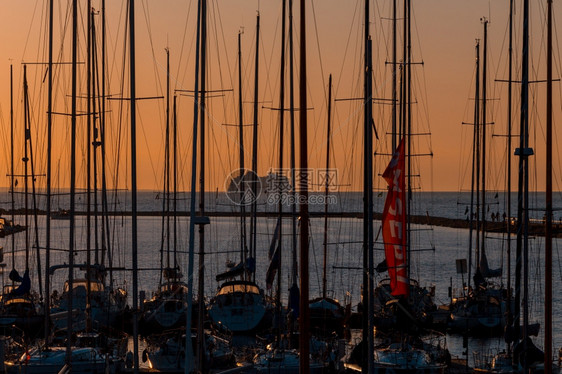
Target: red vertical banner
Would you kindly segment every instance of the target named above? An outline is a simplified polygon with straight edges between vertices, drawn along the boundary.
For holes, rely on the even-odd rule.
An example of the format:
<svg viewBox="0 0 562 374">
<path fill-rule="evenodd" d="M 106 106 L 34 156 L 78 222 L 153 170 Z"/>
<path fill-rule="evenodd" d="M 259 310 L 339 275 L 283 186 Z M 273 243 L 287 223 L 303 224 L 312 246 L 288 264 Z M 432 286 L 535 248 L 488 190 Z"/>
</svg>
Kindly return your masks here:
<svg viewBox="0 0 562 374">
<path fill-rule="evenodd" d="M 402 139 L 394 153 L 390 162 L 383 174 L 383 178 L 385 179 L 389 186 L 382 217 L 382 231 L 385 250 L 385 254 L 388 271 L 391 282 L 391 293 L 393 296 L 404 295 L 408 295 L 407 259 L 406 255 L 407 237 L 406 204 L 405 181 L 405 168 L 404 139 Z"/>
</svg>

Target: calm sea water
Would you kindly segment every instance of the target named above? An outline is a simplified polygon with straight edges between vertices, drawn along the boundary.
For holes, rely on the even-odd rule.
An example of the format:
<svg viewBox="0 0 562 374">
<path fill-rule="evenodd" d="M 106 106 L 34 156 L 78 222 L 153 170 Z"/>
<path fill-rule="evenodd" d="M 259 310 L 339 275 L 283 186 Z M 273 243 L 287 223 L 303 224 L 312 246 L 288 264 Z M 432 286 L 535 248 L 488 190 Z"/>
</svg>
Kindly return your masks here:
<svg viewBox="0 0 562 374">
<path fill-rule="evenodd" d="M 412 273 L 422 286 L 436 286 L 436 303 L 448 304 L 448 286 L 461 287 L 461 277 L 456 273 L 455 260 L 468 257 L 468 230 L 437 227 L 417 226 L 412 233 Z M 333 297 L 356 305 L 360 298 L 362 275 L 362 254 L 361 249 L 362 221 L 354 218 L 330 218 L 328 226 L 328 288 Z M 214 276 L 225 269 L 227 260 L 237 261 L 240 257 L 240 222 L 238 218 L 212 217 L 210 225 L 205 227 L 205 287 L 207 297 L 212 297 L 218 285 Z M 157 287 L 160 275 L 160 260 L 174 262 L 173 246 L 174 236 L 169 235 L 170 252 L 167 247 L 168 237 L 162 234 L 162 217 L 139 217 L 138 253 L 140 270 L 139 287 L 149 296 Z M 109 243 L 113 266 L 128 269 L 114 274 L 115 284 L 131 289 L 131 221 L 129 217 L 117 216 L 109 219 Z M 470 202 L 469 193 L 443 193 L 421 194 L 413 206 L 416 213 L 453 218 L 464 218 L 466 209 Z M 537 237 L 530 240 L 529 267 L 530 271 L 531 319 L 543 323 L 544 238 Z M 310 293 L 312 297 L 320 295 L 322 272 L 324 219 L 315 218 L 310 221 Z M 257 261 L 256 282 L 265 289 L 265 275 L 268 264 L 267 252 L 277 222 L 271 218 L 257 218 Z M 69 221 L 52 220 L 51 265 L 68 263 Z M 15 250 L 12 255 L 12 237 L 2 239 L 6 269 L 12 269 L 12 256 L 15 260 L 15 267 L 22 272 L 25 267 L 25 232 L 14 236 Z M 506 251 L 507 239 L 504 235 L 487 235 L 486 248 L 491 267 L 506 267 L 507 261 Z M 187 259 L 189 218 L 180 216 L 176 222 L 176 259 L 185 275 L 187 267 Z M 283 252 L 281 277 L 286 287 L 282 296 L 286 301 L 292 262 L 291 225 L 288 219 L 283 221 Z M 357 193 L 339 195 L 330 207 L 331 211 L 362 211 L 362 195 Z M 556 350 L 562 346 L 562 294 L 556 290 L 553 296 L 554 322 L 554 346 Z M 79 251 L 76 255 L 76 263 L 85 262 L 86 224 L 85 217 L 78 217 L 76 224 L 75 248 Z M 209 193 L 206 198 L 208 211 L 238 211 L 225 194 Z M 142 191 L 139 195 L 139 211 L 161 211 L 163 201 L 157 193 Z M 554 240 L 553 289 L 562 290 L 562 268 L 560 258 L 561 240 Z M 469 351 L 486 350 L 503 346 L 501 339 L 470 339 Z M 127 212 L 130 208 L 130 196 L 122 191 L 110 198 L 112 210 Z M 488 196 L 489 214 L 497 212 L 503 215 L 504 195 L 492 193 Z M 532 216 L 539 219 L 544 215 L 544 194 L 534 194 L 532 198 Z M 448 342 L 452 354 L 460 356 L 463 350 L 461 338 L 449 335 Z M 59 270 L 52 276 L 52 287 L 60 291 L 67 276 L 67 270 Z M 35 289 L 38 290 L 37 256 L 34 248 L 30 255 L 30 266 Z M 44 247 L 45 221 L 44 216 L 39 216 L 37 233 L 40 247 Z M 383 260 L 382 242 L 377 234 L 375 263 Z M 264 196 L 259 205 L 260 210 L 275 211 L 278 205 L 268 204 Z M 182 193 L 177 210 L 188 211 L 186 195 Z M 384 195 L 375 196 L 375 211 L 380 211 L 384 203 Z M 54 202 L 53 209 L 67 208 L 67 199 Z M 28 238 L 31 248 L 35 245 L 35 231 L 30 229 Z M 314 204 L 309 207 L 313 211 L 323 211 L 324 205 Z M 512 216 L 516 211 L 516 194 L 512 198 Z M 16 216 L 16 223 L 24 224 L 24 216 Z M 98 242 L 101 241 L 101 222 L 98 222 Z M 555 196 L 555 207 L 560 206 L 560 194 Z M 376 280 L 382 280 L 387 274 L 375 274 Z M 379 232 L 380 222 L 374 222 L 375 233 Z M 41 263 L 44 268 L 44 251 L 40 250 Z M 537 342 L 542 346 L 542 330 Z M 505 275 L 498 282 L 507 283 Z M 1 279 L 7 281 L 7 271 Z M 43 207 L 43 202 L 39 199 L 39 208 Z M 80 210 L 83 194 L 78 203 Z M 21 196 L 16 206 L 21 206 Z M 9 201 L 5 194 L 3 201 Z"/>
</svg>

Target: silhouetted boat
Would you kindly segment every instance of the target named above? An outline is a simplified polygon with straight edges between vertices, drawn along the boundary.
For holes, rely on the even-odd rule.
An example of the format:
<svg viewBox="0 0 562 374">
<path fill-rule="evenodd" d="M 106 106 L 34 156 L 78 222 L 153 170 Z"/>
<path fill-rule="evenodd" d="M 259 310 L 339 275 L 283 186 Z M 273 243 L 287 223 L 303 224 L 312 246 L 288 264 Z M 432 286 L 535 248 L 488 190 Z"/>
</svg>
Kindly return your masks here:
<svg viewBox="0 0 562 374">
<path fill-rule="evenodd" d="M 149 343 L 149 347 L 142 352 L 142 360 L 152 369 L 167 372 L 173 372 L 175 371 L 183 373 L 185 369 L 186 351 L 185 346 L 186 336 L 179 331 L 161 335 L 154 335 L 147 339 Z M 208 370 L 213 369 L 223 369 L 234 366 L 235 361 L 233 352 L 228 341 L 205 331 L 205 358 L 205 363 L 201 366 Z M 197 352 L 197 338 L 195 333 L 192 333 L 191 340 L 194 348 L 194 352 Z M 196 355 L 193 356 L 192 362 L 196 361 Z"/>
</svg>

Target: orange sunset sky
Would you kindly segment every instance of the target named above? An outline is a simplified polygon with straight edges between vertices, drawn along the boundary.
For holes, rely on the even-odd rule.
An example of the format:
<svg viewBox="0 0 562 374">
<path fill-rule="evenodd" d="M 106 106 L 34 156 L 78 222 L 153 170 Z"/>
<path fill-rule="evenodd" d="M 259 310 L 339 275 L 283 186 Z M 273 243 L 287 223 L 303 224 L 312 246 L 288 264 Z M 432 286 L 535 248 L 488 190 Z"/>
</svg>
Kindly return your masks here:
<svg viewBox="0 0 562 374">
<path fill-rule="evenodd" d="M 489 127 L 487 175 L 489 189 L 505 189 L 506 138 L 497 136 L 507 134 L 507 84 L 494 81 L 507 78 L 508 0 L 414 0 L 413 5 L 413 60 L 424 64 L 413 66 L 414 127 L 419 135 L 414 140 L 416 154 L 432 153 L 433 157 L 415 157 L 421 178 L 414 183 L 423 190 L 446 191 L 466 190 L 470 187 L 469 162 L 472 127 L 460 123 L 473 121 L 475 54 L 475 40 L 483 38 L 482 16 L 488 18 L 488 121 L 495 124 Z M 251 124 L 254 89 L 255 27 L 257 11 L 261 16 L 260 58 L 258 171 L 261 176 L 278 165 L 279 113 L 266 107 L 279 107 L 281 28 L 281 1 L 231 0 L 209 0 L 207 90 L 234 89 L 208 99 L 206 122 L 206 190 L 224 190 L 227 175 L 238 168 L 238 129 L 224 124 L 238 123 L 237 35 L 242 31 L 242 51 L 244 124 Z M 309 162 L 312 168 L 325 168 L 326 110 L 328 75 L 333 74 L 335 99 L 356 98 L 362 96 L 363 0 L 307 0 L 307 27 Z M 136 0 L 137 96 L 166 96 L 166 48 L 170 50 L 171 89 L 193 89 L 197 0 Z M 0 148 L 0 175 L 10 174 L 10 100 L 9 65 L 13 64 L 14 78 L 15 174 L 23 173 L 23 62 L 47 62 L 47 0 L 0 0 Z M 333 103 L 332 166 L 338 170 L 338 184 L 348 190 L 361 190 L 362 109 L 360 100 Z M 162 189 L 164 159 L 165 99 L 138 102 L 138 182 L 141 189 Z M 128 49 L 125 37 L 127 0 L 107 0 L 108 91 L 113 97 L 128 96 Z M 108 103 L 106 138 L 109 187 L 128 188 L 130 171 L 128 103 L 113 100 Z M 371 32 L 373 40 L 374 94 L 376 98 L 391 98 L 391 59 L 391 0 L 371 1 Z M 27 65 L 36 174 L 46 173 L 46 68 L 42 65 Z M 531 144 L 535 151 L 532 167 L 531 188 L 544 190 L 546 84 L 538 83 L 531 86 Z M 189 96 L 178 96 L 178 168 L 180 189 L 189 191 L 193 114 L 193 99 Z M 531 80 L 546 79 L 546 0 L 531 1 Z M 69 187 L 70 118 L 58 115 L 54 118 L 53 183 L 58 187 Z M 379 140 L 375 141 L 375 182 L 375 188 L 383 189 L 382 172 L 389 160 L 390 105 L 375 103 L 373 109 Z M 55 0 L 55 61 L 69 63 L 71 47 L 71 0 Z M 70 112 L 70 65 L 57 65 L 54 70 L 54 111 Z M 561 115 L 561 82 L 554 82 L 554 190 L 561 190 L 560 163 L 560 131 L 556 128 Z M 515 0 L 514 79 L 520 80 L 522 19 L 522 1 Z M 85 186 L 86 148 L 86 118 L 78 118 L 78 187 Z M 562 11 L 558 1 L 554 1 L 554 78 L 561 77 L 560 43 Z M 86 0 L 80 0 L 79 59 L 86 62 Z M 295 102 L 298 103 L 298 81 L 299 1 L 295 0 Z M 513 133 L 518 135 L 520 86 L 513 86 Z M 245 166 L 251 164 L 251 127 L 245 127 Z M 79 65 L 79 92 L 83 96 L 86 91 L 86 65 Z M 100 15 L 95 14 L 96 43 L 101 46 Z M 285 118 L 285 158 L 288 154 L 289 121 Z M 78 98 L 79 112 L 86 112 L 86 100 Z M 96 12 L 101 8 L 101 0 L 91 0 Z M 399 23 L 399 60 L 401 56 L 402 35 Z M 0 186 L 9 186 L 9 177 L 2 177 Z M 514 182 L 517 159 L 512 155 Z M 39 187 L 44 186 L 44 178 L 38 177 Z M 398 0 L 400 16 L 403 2 Z M 519 143 L 515 137 L 512 149 Z"/>
</svg>

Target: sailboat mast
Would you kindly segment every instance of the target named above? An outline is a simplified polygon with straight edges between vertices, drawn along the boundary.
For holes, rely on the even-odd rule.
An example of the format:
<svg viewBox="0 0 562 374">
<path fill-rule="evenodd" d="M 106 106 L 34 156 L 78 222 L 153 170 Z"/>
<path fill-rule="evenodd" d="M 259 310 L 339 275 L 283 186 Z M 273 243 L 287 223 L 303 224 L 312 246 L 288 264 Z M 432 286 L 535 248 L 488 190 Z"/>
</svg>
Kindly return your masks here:
<svg viewBox="0 0 562 374">
<path fill-rule="evenodd" d="M 364 269 L 363 282 L 363 340 L 367 339 L 367 344 L 364 345 L 365 349 L 364 356 L 367 360 L 367 368 L 363 367 L 363 372 L 373 373 L 374 351 L 373 321 L 374 315 L 374 293 L 373 270 L 374 266 L 373 249 L 374 234 L 373 229 L 373 184 L 372 180 L 373 174 L 373 165 L 372 126 L 373 122 L 372 113 L 372 59 L 371 52 L 372 44 L 370 32 L 370 8 L 369 0 L 365 0 L 364 7 L 364 101 L 364 150 L 364 172 L 363 179 L 364 207 L 363 230 L 363 265 Z"/>
<path fill-rule="evenodd" d="M 487 98 L 487 34 L 488 19 L 483 19 L 484 31 L 483 59 L 482 80 L 482 107 L 481 116 L 482 120 L 481 153 L 481 158 L 482 162 L 481 167 L 481 176 L 482 180 L 481 191 L 482 200 L 481 219 L 481 258 L 485 258 L 486 216 L 487 212 L 486 199 L 486 134 L 487 122 L 486 118 Z"/>
<path fill-rule="evenodd" d="M 473 237 L 474 213 L 474 202 L 475 190 L 476 176 L 478 173 L 479 158 L 478 157 L 479 122 L 479 100 L 480 66 L 480 43 L 477 39 L 475 50 L 476 48 L 476 67 L 474 112 L 473 135 L 473 143 L 471 181 L 470 209 L 469 210 L 470 217 L 469 218 L 469 233 L 468 256 L 468 278 L 467 280 L 469 288 L 471 283 L 472 265 Z"/>
<path fill-rule="evenodd" d="M 397 0 L 393 0 L 393 16 L 392 23 L 393 31 L 392 52 L 393 56 L 392 67 L 392 133 L 392 150 L 395 150 L 397 146 Z"/>
<path fill-rule="evenodd" d="M 547 0 L 547 83 L 546 124 L 546 210 L 545 257 L 545 331 L 544 335 L 545 369 L 545 374 L 551 374 L 552 370 L 552 216 L 553 212 L 552 199 L 552 126 L 553 119 L 552 116 L 552 23 L 552 0 Z"/>
<path fill-rule="evenodd" d="M 404 108 L 405 112 L 406 126 L 407 151 L 406 155 L 407 169 L 406 173 L 407 187 L 407 197 L 405 202 L 406 206 L 407 218 L 407 267 L 408 289 L 411 277 L 411 247 L 412 240 L 411 219 L 412 185 L 411 181 L 412 171 L 412 113 L 411 108 L 412 100 L 411 77 L 411 60 L 412 56 L 411 47 L 411 0 L 406 0 L 407 12 L 405 16 L 407 33 L 404 37 L 406 42 L 406 49 L 407 53 L 405 61 L 406 65 L 405 67 L 407 71 L 405 85 L 406 83 L 406 102 Z"/>
<path fill-rule="evenodd" d="M 166 85 L 166 124 L 165 157 L 165 181 L 164 194 L 166 225 L 166 253 L 167 259 L 166 266 L 170 268 L 170 217 L 170 76 L 169 53 L 169 49 L 166 47 L 166 64 L 167 68 Z"/>
<path fill-rule="evenodd" d="M 205 140 L 206 84 L 206 61 L 207 27 L 207 0 L 202 0 L 201 5 L 201 75 L 200 104 L 199 108 L 200 112 L 200 180 L 199 203 L 199 209 L 200 217 L 205 217 Z M 198 283 L 198 310 L 197 341 L 198 353 L 197 358 L 198 368 L 201 373 L 204 369 L 205 343 L 203 325 L 205 308 L 204 301 L 204 264 L 205 242 L 205 233 L 204 224 L 199 224 L 199 260 Z"/>
<path fill-rule="evenodd" d="M 300 359 L 299 363 L 300 373 L 308 373 L 310 368 L 309 355 L 309 272 L 309 227 L 308 198 L 308 178 L 305 173 L 299 181 L 299 187 L 300 199 L 306 203 L 300 204 L 300 214 L 301 218 L 300 229 L 300 307 L 299 326 L 300 332 L 299 341 L 300 353 L 299 355 Z M 299 102 L 300 114 L 299 112 L 300 124 L 299 134 L 300 142 L 300 165 L 301 170 L 308 170 L 307 115 L 307 95 L 306 84 L 307 80 L 306 69 L 306 0 L 300 0 L 300 80 L 299 85 L 300 89 Z"/>
<path fill-rule="evenodd" d="M 91 286 L 90 278 L 91 274 L 91 236 L 92 232 L 91 227 L 91 183 L 92 161 L 92 99 L 92 39 L 91 35 L 92 27 L 91 4 L 91 0 L 87 0 L 87 10 L 86 14 L 87 20 L 87 60 L 86 69 L 87 111 L 86 116 L 87 120 L 86 129 L 87 134 L 86 149 L 87 154 L 86 177 L 86 190 L 87 194 L 86 199 L 86 292 L 86 330 L 88 333 L 91 329 L 91 310 L 90 306 Z"/>
<path fill-rule="evenodd" d="M 171 262 L 170 258 L 171 254 L 170 241 L 170 174 L 170 61 L 169 50 L 167 47 L 166 50 L 167 76 L 166 83 L 166 138 L 167 136 L 166 143 L 167 148 L 166 153 L 166 190 L 165 197 L 167 206 L 166 209 L 166 232 L 167 254 L 167 259 L 168 267 L 171 267 Z"/>
<path fill-rule="evenodd" d="M 195 234 L 196 214 L 195 210 L 197 169 L 197 128 L 199 109 L 199 69 L 201 21 L 201 6 L 202 0 L 199 0 L 197 12 L 197 26 L 195 66 L 194 99 L 194 108 L 193 131 L 192 142 L 193 140 L 192 154 L 190 196 L 189 250 L 188 255 L 188 283 L 186 325 L 186 342 L 185 361 L 184 365 L 186 373 L 191 373 L 193 368 L 193 351 L 191 335 L 193 300 L 193 284 L 195 240 L 194 236 Z"/>
<path fill-rule="evenodd" d="M 28 143 L 29 135 L 28 126 L 27 122 L 29 117 L 28 114 L 28 101 L 27 97 L 28 93 L 27 80 L 27 73 L 26 75 L 27 68 L 24 64 L 23 83 L 24 105 L 24 155 L 23 159 L 24 165 L 24 198 L 25 220 L 26 233 L 25 236 L 25 266 L 26 272 L 29 268 L 29 262 L 30 232 L 29 228 L 28 189 L 28 160 L 29 162 L 28 153 Z"/>
<path fill-rule="evenodd" d="M 93 121 L 92 132 L 93 140 L 92 144 L 93 158 L 93 191 L 94 241 L 94 264 L 99 265 L 100 253 L 99 236 L 98 234 L 99 230 L 98 223 L 99 219 L 98 200 L 98 154 L 97 150 L 101 143 L 98 141 L 99 133 L 99 129 L 96 123 L 99 118 L 98 110 L 99 106 L 99 94 L 96 90 L 96 86 L 99 89 L 97 55 L 96 32 L 94 18 L 95 14 L 95 10 L 92 8 L 90 16 L 92 29 L 91 28 L 92 42 L 91 48 L 92 52 L 92 91 L 92 115 Z"/>
<path fill-rule="evenodd" d="M 12 222 L 14 222 L 15 216 L 15 199 L 14 182 L 15 175 L 14 162 L 14 124 L 13 101 L 13 66 L 11 63 L 10 68 L 10 132 L 11 154 L 10 159 L 11 167 L 10 165 L 11 173 L 10 182 L 11 204 L 11 216 Z M 12 252 L 11 250 L 12 269 L 15 269 L 15 235 L 12 235 L 11 238 Z"/>
<path fill-rule="evenodd" d="M 528 299 L 528 211 L 528 157 L 533 154 L 533 150 L 529 148 L 528 137 L 528 111 L 529 61 L 528 53 L 529 43 L 529 0 L 524 0 L 523 7 L 523 37 L 522 60 L 521 110 L 520 117 L 520 145 L 516 152 L 519 157 L 518 203 L 518 211 L 516 275 L 515 316 L 514 322 L 516 342 L 522 341 L 524 354 L 526 355 L 527 346 L 526 342 L 528 322 L 528 309 L 527 305 Z M 523 320 L 522 337 L 519 331 L 521 320 L 520 304 L 521 302 L 521 276 L 523 279 Z M 525 359 L 525 371 L 527 371 L 528 362 Z M 523 266 L 523 275 L 521 275 L 521 269 Z"/>
<path fill-rule="evenodd" d="M 239 158 L 240 180 L 239 187 L 240 185 L 240 225 L 241 229 L 240 252 L 240 263 L 244 263 L 247 257 L 246 228 L 246 216 L 245 185 L 244 181 L 246 174 L 244 160 L 244 135 L 243 126 L 244 128 L 243 117 L 242 80 L 242 65 L 241 42 L 241 30 L 238 34 L 238 80 L 239 84 L 238 89 L 238 107 L 239 113 L 238 117 L 239 121 Z"/>
<path fill-rule="evenodd" d="M 522 130 L 524 146 L 524 179 L 523 200 L 524 204 L 523 209 L 524 213 L 523 228 L 523 340 L 523 349 L 525 357 L 525 363 L 524 368 L 527 372 L 529 363 L 527 359 L 527 338 L 529 335 L 528 329 L 529 319 L 529 294 L 528 289 L 529 275 L 528 252 L 529 201 L 529 157 L 532 151 L 529 147 L 529 76 L 529 0 L 524 0 L 524 7 L 523 44 L 522 65 L 522 86 L 521 103 L 522 107 L 521 114 L 521 124 L 524 128 Z"/>
<path fill-rule="evenodd" d="M 169 64 L 169 49 L 165 48 L 166 56 L 166 115 L 165 134 L 164 157 L 164 173 L 163 178 L 162 201 L 161 235 L 160 246 L 160 285 L 162 285 L 163 276 L 165 271 L 167 276 L 166 282 L 168 283 L 169 281 L 170 256 L 169 235 L 169 195 L 170 153 L 170 133 L 169 110 L 169 97 L 170 93 L 169 82 L 170 75 Z M 166 265 L 164 265 L 164 252 L 166 252 Z"/>
<path fill-rule="evenodd" d="M 28 106 L 27 117 L 27 134 L 29 145 L 29 158 L 30 168 L 32 180 L 31 179 L 32 195 L 33 213 L 34 229 L 35 239 L 34 246 L 36 250 L 37 272 L 38 284 L 40 299 L 43 299 L 41 259 L 39 241 L 39 231 L 37 207 L 37 200 L 35 176 L 35 171 L 34 162 L 32 141 L 31 136 L 31 113 L 29 103 L 29 98 L 26 94 L 27 108 Z"/>
<path fill-rule="evenodd" d="M 177 203 L 177 105 L 177 97 L 175 94 L 173 97 L 173 200 L 173 213 L 174 211 L 173 220 L 173 246 L 174 250 L 173 254 L 174 262 L 174 267 L 179 269 L 177 257 Z"/>
<path fill-rule="evenodd" d="M 250 227 L 251 232 L 250 245 L 250 256 L 255 259 L 256 258 L 257 216 L 257 195 L 258 175 L 257 169 L 258 135 L 258 86 L 259 50 L 260 20 L 259 11 L 256 17 L 256 41 L 255 64 L 254 98 L 253 109 L 253 141 L 252 164 L 252 190 L 253 194 L 251 224 Z M 254 272 L 250 279 L 255 282 L 255 272 Z"/>
<path fill-rule="evenodd" d="M 130 79 L 130 100 L 131 142 L 131 200 L 132 214 L 131 218 L 132 236 L 133 295 L 133 316 L 134 372 L 136 374 L 139 372 L 139 361 L 138 320 L 138 247 L 137 206 L 137 176 L 136 153 L 136 92 L 135 47 L 135 31 L 134 0 L 129 0 L 129 15 L 130 47 L 129 51 Z"/>
<path fill-rule="evenodd" d="M 49 342 L 50 322 L 50 278 L 49 274 L 50 260 L 51 223 L 51 191 L 52 161 L 52 102 L 53 78 L 52 74 L 53 62 L 53 36 L 54 0 L 49 0 L 49 24 L 48 69 L 48 74 L 47 78 L 48 82 L 47 124 L 47 165 L 46 188 L 46 221 L 45 244 L 45 298 L 44 302 L 45 330 L 44 335 L 47 343 Z M 13 182 L 13 175 L 11 179 Z M 11 187 L 13 190 L 13 183 Z"/>
<path fill-rule="evenodd" d="M 69 235 L 69 263 L 68 280 L 69 290 L 73 290 L 74 274 L 74 248 L 75 214 L 76 167 L 76 143 L 77 95 L 77 57 L 78 29 L 77 25 L 78 17 L 78 0 L 73 0 L 72 11 L 72 81 L 71 116 L 71 135 L 70 174 L 70 212 Z M 69 296 L 67 304 L 67 341 L 65 362 L 70 368 L 72 364 L 72 352 L 71 348 L 72 336 L 72 320 L 73 298 Z"/>
<path fill-rule="evenodd" d="M 476 267 L 475 274 L 480 268 L 480 251 L 481 215 L 481 209 L 482 211 L 480 189 L 481 185 L 480 181 L 481 175 L 481 113 L 480 105 L 481 103 L 480 92 L 481 92 L 480 85 L 481 81 L 480 76 L 480 52 L 479 50 L 480 42 L 478 39 L 478 63 L 476 77 L 475 108 L 475 120 L 474 124 L 475 128 L 475 143 L 476 173 L 475 180 L 476 178 L 474 195 L 476 196 L 476 209 L 475 216 L 476 220 L 475 255 L 475 259 L 474 259 Z"/>
<path fill-rule="evenodd" d="M 286 37 L 285 33 L 286 27 L 286 0 L 282 0 L 282 18 L 281 41 L 280 81 L 280 101 L 279 134 L 279 154 L 277 178 L 277 193 L 279 194 L 278 209 L 279 228 L 277 249 L 278 253 L 277 284 L 276 305 L 277 309 L 277 340 L 280 344 L 281 336 L 281 322 L 282 308 L 281 304 L 282 276 L 282 254 L 283 226 L 282 222 L 283 210 L 283 205 L 281 195 L 284 192 L 282 180 L 284 176 L 283 168 L 284 146 L 285 90 L 285 43 Z"/>
<path fill-rule="evenodd" d="M 507 290 L 506 321 L 506 326 L 512 326 L 513 320 L 511 281 L 511 232 L 512 228 L 511 223 L 511 192 L 512 188 L 511 183 L 512 159 L 511 155 L 512 143 L 512 86 L 513 64 L 513 20 L 514 0 L 510 0 L 509 25 L 508 74 L 508 107 L 507 124 L 508 128 L 507 145 L 507 205 L 506 223 L 507 241 L 506 245 L 507 269 Z M 511 353 L 511 344 L 507 344 L 508 353 Z"/>
<path fill-rule="evenodd" d="M 24 156 L 23 160 L 25 168 L 24 178 L 25 188 L 25 225 L 27 229 L 26 232 L 26 273 L 29 269 L 29 262 L 30 240 L 28 207 L 29 201 L 28 197 L 29 189 L 29 184 L 28 177 L 32 176 L 32 193 L 33 209 L 35 240 L 35 246 L 37 250 L 37 260 L 38 282 L 40 294 L 42 298 L 42 290 L 41 267 L 39 248 L 38 229 L 37 210 L 35 188 L 35 175 L 34 171 L 32 147 L 31 136 L 31 121 L 28 86 L 27 79 L 27 66 L 24 65 L 23 89 L 24 95 Z M 28 174 L 30 166 L 31 170 L 31 175 Z"/>
<path fill-rule="evenodd" d="M 104 264 L 106 250 L 108 255 L 108 264 L 110 268 L 109 272 L 110 280 L 110 287 L 113 287 L 113 273 L 111 269 L 112 265 L 109 236 L 109 217 L 107 213 L 108 209 L 107 194 L 106 167 L 106 161 L 105 152 L 106 146 L 105 142 L 106 118 L 106 38 L 106 19 L 105 0 L 102 0 L 102 46 L 101 57 L 102 61 L 101 68 L 101 96 L 100 131 L 101 151 L 102 195 L 102 209 L 104 213 L 102 220 L 102 244 L 101 263 Z"/>
<path fill-rule="evenodd" d="M 294 50 L 293 45 L 293 0 L 289 0 L 289 92 L 289 106 L 290 128 L 290 146 L 291 150 L 290 155 L 291 180 L 292 186 L 292 192 L 296 202 L 296 161 L 295 157 L 296 151 L 295 139 L 296 135 L 295 126 L 294 83 L 294 65 L 293 54 Z M 292 204 L 291 207 L 292 244 L 292 271 L 291 278 L 292 290 L 297 286 L 297 270 L 298 266 L 297 261 L 297 219 L 296 204 Z"/>
<path fill-rule="evenodd" d="M 328 253 L 327 249 L 328 243 L 328 202 L 329 186 L 330 164 L 330 147 L 331 125 L 331 112 L 332 90 L 332 74 L 329 75 L 328 105 L 327 124 L 326 153 L 326 172 L 325 189 L 324 220 L 324 224 L 323 251 L 324 249 L 323 258 L 322 292 L 322 298 L 326 300 L 327 274 L 327 257 Z"/>
</svg>

